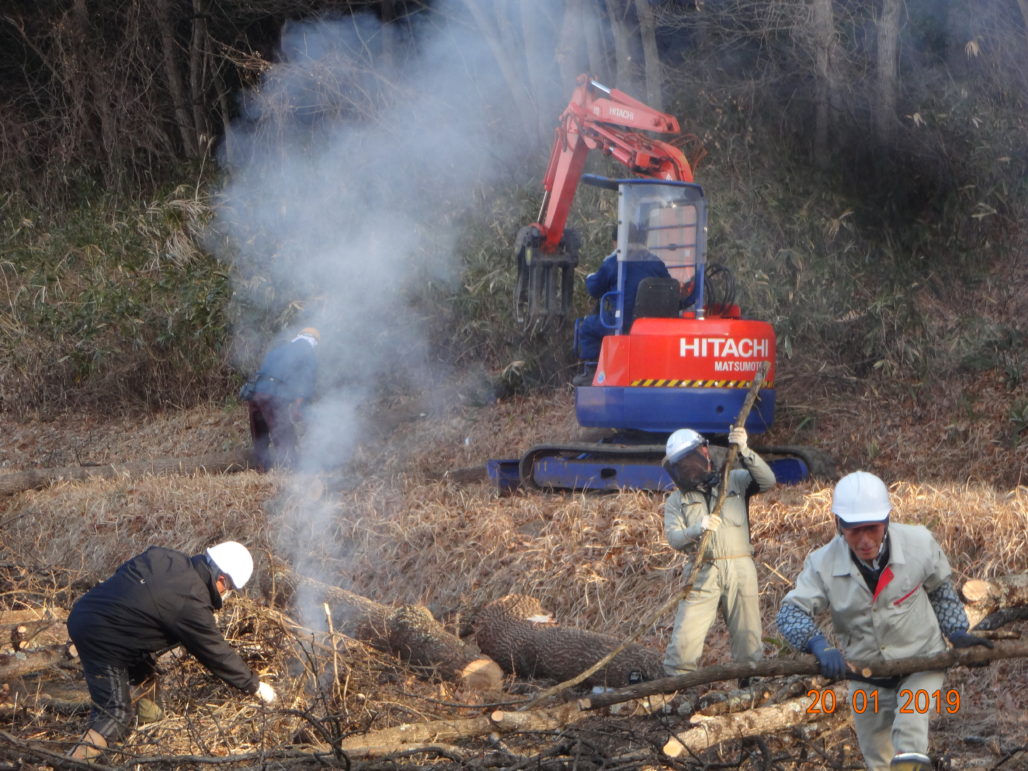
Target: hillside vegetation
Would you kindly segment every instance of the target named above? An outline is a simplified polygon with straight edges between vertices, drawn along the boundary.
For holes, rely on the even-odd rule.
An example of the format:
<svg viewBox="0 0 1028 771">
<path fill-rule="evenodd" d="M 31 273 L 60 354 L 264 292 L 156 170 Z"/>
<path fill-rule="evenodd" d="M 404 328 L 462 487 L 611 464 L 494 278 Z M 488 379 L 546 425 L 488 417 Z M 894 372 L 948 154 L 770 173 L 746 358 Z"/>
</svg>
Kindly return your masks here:
<svg viewBox="0 0 1028 771">
<path fill-rule="evenodd" d="M 423 604 L 458 635 L 481 606 L 511 591 L 535 596 L 563 624 L 626 637 L 682 583 L 683 562 L 663 541 L 660 494 L 500 494 L 486 481 L 457 484 L 442 475 L 581 435 L 574 418 L 570 329 L 547 337 L 527 335 L 513 319 L 513 234 L 538 217 L 551 129 L 579 70 L 662 105 L 683 123 L 683 145 L 710 202 L 709 257 L 734 271 L 744 316 L 771 321 L 778 337 L 776 425 L 752 444 L 814 445 L 833 456 L 840 472 L 866 468 L 889 483 L 897 521 L 930 526 L 952 561 L 955 582 L 1028 571 L 1028 109 L 1028 39 L 1016 2 L 906 2 L 891 118 L 882 126 L 874 3 L 626 3 L 595 41 L 568 13 L 582 3 L 492 3 L 489 15 L 431 3 L 345 4 L 346 15 L 306 16 L 322 4 L 282 0 L 262 5 L 223 3 L 206 14 L 165 2 L 154 18 L 138 1 L 66 13 L 60 3 L 24 4 L 0 23 L 0 171 L 0 472 L 222 453 L 249 444 L 246 414 L 235 395 L 267 344 L 301 324 L 322 329 L 322 398 L 337 404 L 315 475 L 253 473 L 67 481 L 0 499 L 0 614 L 36 608 L 65 612 L 78 594 L 152 543 L 194 552 L 226 537 L 249 543 L 258 559 L 254 582 L 222 615 L 225 632 L 284 697 L 275 710 L 259 710 L 186 658 L 163 661 L 165 719 L 134 733 L 110 765 L 251 768 L 384 727 L 481 715 L 489 709 L 441 679 L 325 629 L 324 608 L 300 604 L 289 576 L 298 572 L 390 605 Z M 725 746 L 672 762 L 659 749 L 688 719 L 674 710 L 649 716 L 597 715 L 566 730 L 477 739 L 381 763 L 404 767 L 848 769 L 861 765 L 847 722 Z M 1028 731 L 1028 662 L 1014 659 L 949 675 L 962 710 L 933 718 L 932 749 L 945 768 L 1019 768 Z M 816 479 L 757 497 L 751 510 L 768 657 L 785 651 L 771 620 L 809 550 L 831 537 L 831 480 Z M 87 698 L 80 672 L 72 669 L 12 680 L 0 694 L 0 765 L 38 768 L 79 734 Z M 584 238 L 581 279 L 605 256 L 614 200 L 592 188 L 578 191 L 570 223 Z M 176 99 L 166 77 L 189 51 L 203 61 Z M 728 660 L 728 635 L 718 622 L 707 641 L 705 664 Z M 548 684 L 507 679 L 501 701 L 523 699 Z M 810 8 L 834 8 L 834 35 L 817 37 Z M 659 56 L 658 77 L 639 71 L 648 28 Z M 641 644 L 664 647 L 672 614 L 642 632 Z M 826 39 L 837 42 L 835 74 L 814 68 Z M 607 158 L 590 158 L 588 170 L 614 177 L 626 172 Z M 575 40 L 567 50 L 548 37 L 561 29 Z M 301 767 L 318 763 L 301 755 L 273 762 Z M 192 123 L 180 120 L 183 105 L 196 105 Z M 460 74 L 433 78 L 439 62 Z"/>
</svg>

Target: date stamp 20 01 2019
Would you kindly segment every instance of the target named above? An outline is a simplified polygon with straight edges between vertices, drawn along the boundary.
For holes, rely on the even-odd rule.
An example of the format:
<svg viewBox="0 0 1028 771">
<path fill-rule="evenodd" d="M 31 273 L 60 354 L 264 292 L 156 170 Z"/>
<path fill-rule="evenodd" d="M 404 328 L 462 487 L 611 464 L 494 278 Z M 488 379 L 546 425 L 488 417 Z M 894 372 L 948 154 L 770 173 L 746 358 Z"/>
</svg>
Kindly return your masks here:
<svg viewBox="0 0 1028 771">
<path fill-rule="evenodd" d="M 956 714 L 960 708 L 960 694 L 958 690 L 936 691 L 901 689 L 898 694 L 897 712 L 903 714 Z M 812 700 L 805 712 L 813 714 L 833 714 L 838 705 L 835 691 L 828 689 L 810 689 L 806 695 Z M 851 694 L 850 707 L 855 714 L 862 714 L 868 711 L 876 714 L 879 710 L 879 694 L 877 690 L 856 689 Z"/>
</svg>

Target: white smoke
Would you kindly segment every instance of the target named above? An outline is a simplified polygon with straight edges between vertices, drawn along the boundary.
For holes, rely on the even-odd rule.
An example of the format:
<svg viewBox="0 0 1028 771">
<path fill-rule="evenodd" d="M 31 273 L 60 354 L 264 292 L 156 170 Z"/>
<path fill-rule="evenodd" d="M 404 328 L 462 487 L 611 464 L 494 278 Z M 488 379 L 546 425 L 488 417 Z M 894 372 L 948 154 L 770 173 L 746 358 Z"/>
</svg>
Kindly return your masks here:
<svg viewBox="0 0 1028 771">
<path fill-rule="evenodd" d="M 539 117 L 519 114 L 495 55 L 464 3 L 438 3 L 403 47 L 406 59 L 386 68 L 374 52 L 384 30 L 371 15 L 290 23 L 283 31 L 279 59 L 244 98 L 242 115 L 227 134 L 222 156 L 229 177 L 221 195 L 216 227 L 230 245 L 237 302 L 267 314 L 295 317 L 298 326 L 312 325 L 320 328 L 321 395 L 307 415 L 301 470 L 341 467 L 350 459 L 361 435 L 363 418 L 379 384 L 424 376 L 431 359 L 423 323 L 409 308 L 409 299 L 429 282 L 451 282 L 459 277 L 460 261 L 454 250 L 461 216 L 489 186 L 523 168 L 538 175 L 545 163 L 549 137 L 533 136 L 529 127 L 539 126 Z M 486 17 L 497 21 L 506 8 L 520 25 L 528 11 L 541 21 L 537 34 L 550 59 L 525 51 L 504 53 L 526 71 L 520 87 L 530 82 L 545 92 L 531 94 L 533 104 L 555 119 L 573 84 L 561 82 L 553 56 L 556 24 L 545 24 L 555 5 L 546 0 L 510 4 L 481 1 Z M 324 552 L 331 506 L 313 501 L 299 512 L 287 550 L 300 568 L 304 556 Z M 253 339 L 254 329 L 240 328 L 240 337 Z"/>
</svg>

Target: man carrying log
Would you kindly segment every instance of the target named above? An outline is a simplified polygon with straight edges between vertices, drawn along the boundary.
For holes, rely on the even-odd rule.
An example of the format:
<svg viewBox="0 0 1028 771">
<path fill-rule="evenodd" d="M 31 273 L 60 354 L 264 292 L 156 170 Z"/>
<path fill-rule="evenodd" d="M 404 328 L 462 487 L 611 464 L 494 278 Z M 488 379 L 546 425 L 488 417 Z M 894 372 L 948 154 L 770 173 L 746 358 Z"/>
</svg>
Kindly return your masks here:
<svg viewBox="0 0 1028 771">
<path fill-rule="evenodd" d="M 78 652 L 93 705 L 85 733 L 68 755 L 82 761 L 98 756 L 110 742 L 120 740 L 130 732 L 135 713 L 129 686 L 139 685 L 154 675 L 155 655 L 181 644 L 214 674 L 241 691 L 256 695 L 267 704 L 276 699 L 274 689 L 256 676 L 218 630 L 213 613 L 233 589 L 242 588 L 252 576 L 253 557 L 243 545 L 231 540 L 211 547 L 203 554 L 193 556 L 156 546 L 122 564 L 112 577 L 93 588 L 75 602 L 67 621 L 68 632 Z M 158 712 L 156 705 L 150 705 L 151 712 Z"/>
<path fill-rule="evenodd" d="M 944 674 L 938 670 L 887 678 L 865 678 L 852 672 L 845 659 L 875 662 L 939 654 L 946 649 L 945 636 L 956 649 L 982 645 L 992 648 L 991 642 L 968 633 L 968 619 L 950 581 L 951 571 L 947 558 L 930 532 L 921 526 L 890 523 L 891 501 L 885 484 L 874 474 L 858 471 L 841 478 L 834 489 L 832 503 L 837 532 L 832 541 L 809 554 L 793 589 L 784 598 L 776 619 L 779 631 L 794 648 L 814 654 L 823 675 L 831 680 L 848 679 L 851 703 L 865 708 L 851 710 L 859 745 L 869 771 L 929 771 L 933 767 L 927 754 L 930 710 L 917 706 L 916 697 L 922 690 L 930 699 L 942 689 Z M 846 654 L 829 644 L 814 622 L 815 615 L 830 609 L 833 628 Z"/>
<path fill-rule="evenodd" d="M 748 501 L 752 495 L 772 489 L 776 482 L 774 472 L 747 444 L 747 431 L 741 426 L 735 426 L 729 433 L 729 442 L 736 445 L 742 469 L 731 470 L 720 516 L 711 515 L 719 495 L 720 473 L 714 466 L 705 438 L 691 429 L 678 429 L 667 440 L 665 466 L 678 488 L 669 496 L 664 509 L 664 531 L 669 544 L 676 550 L 688 552 L 707 530 L 711 532 L 705 551 L 693 557 L 703 562 L 689 596 L 679 603 L 672 633 L 664 658 L 664 670 L 669 677 L 696 671 L 706 636 L 720 606 L 729 630 L 733 661 L 756 662 L 762 658 L 762 633 L 756 571 L 749 534 Z"/>
</svg>

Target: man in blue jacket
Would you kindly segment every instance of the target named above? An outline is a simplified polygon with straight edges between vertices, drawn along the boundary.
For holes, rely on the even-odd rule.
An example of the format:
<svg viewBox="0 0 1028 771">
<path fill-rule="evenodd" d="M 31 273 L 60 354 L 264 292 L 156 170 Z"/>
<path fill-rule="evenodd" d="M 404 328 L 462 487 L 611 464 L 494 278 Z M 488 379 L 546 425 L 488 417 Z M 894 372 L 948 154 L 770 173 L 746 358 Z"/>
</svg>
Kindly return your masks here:
<svg viewBox="0 0 1028 771">
<path fill-rule="evenodd" d="M 599 306 L 605 293 L 618 290 L 618 253 L 614 251 L 604 259 L 597 271 L 588 275 L 584 282 L 589 295 L 597 300 L 597 312 L 579 320 L 577 330 L 577 354 L 585 364 L 584 370 L 572 380 L 574 385 L 588 385 L 591 381 L 600 352 L 603 337 L 613 332 L 600 321 L 604 310 Z M 623 314 L 622 331 L 627 333 L 633 321 L 636 296 L 640 282 L 646 277 L 671 278 L 668 268 L 661 259 L 645 248 L 645 233 L 640 226 L 631 225 L 627 257 L 624 261 Z M 613 234 L 616 244 L 616 227 Z"/>
<path fill-rule="evenodd" d="M 252 575 L 253 561 L 249 551 L 241 544 L 230 540 L 211 547 L 203 554 L 193 556 L 156 546 L 122 564 L 112 577 L 92 588 L 74 604 L 66 623 L 80 659 L 93 705 L 85 733 L 68 755 L 81 761 L 96 757 L 112 742 L 124 738 L 131 730 L 135 715 L 130 686 L 138 685 L 154 675 L 155 656 L 180 644 L 211 672 L 240 691 L 257 695 L 267 704 L 277 698 L 271 685 L 262 683 L 218 630 L 214 615 L 232 589 L 242 588 Z"/>
<path fill-rule="evenodd" d="M 305 327 L 290 342 L 279 345 L 267 352 L 254 378 L 247 383 L 240 395 L 247 402 L 255 464 L 263 472 L 275 465 L 292 466 L 297 462 L 297 439 L 296 424 L 302 421 L 302 406 L 314 395 L 317 373 L 317 357 L 314 350 L 320 341 L 320 333 L 315 327 Z"/>
</svg>

